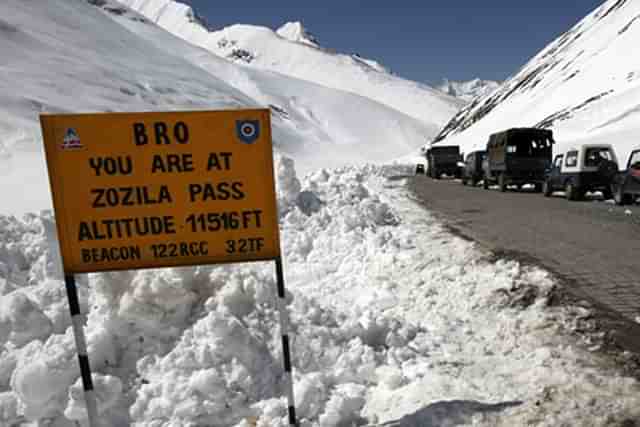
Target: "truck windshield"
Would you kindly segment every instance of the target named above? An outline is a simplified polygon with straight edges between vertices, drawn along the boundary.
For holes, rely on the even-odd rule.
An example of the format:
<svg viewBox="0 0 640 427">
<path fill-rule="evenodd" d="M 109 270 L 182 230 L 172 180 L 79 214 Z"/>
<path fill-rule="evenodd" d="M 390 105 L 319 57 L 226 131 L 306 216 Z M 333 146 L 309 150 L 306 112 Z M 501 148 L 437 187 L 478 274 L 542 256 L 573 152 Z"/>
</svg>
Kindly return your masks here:
<svg viewBox="0 0 640 427">
<path fill-rule="evenodd" d="M 433 148 L 432 149 L 432 153 L 438 155 L 456 155 L 456 157 L 459 153 L 459 148 L 457 147 L 435 147 Z"/>
</svg>

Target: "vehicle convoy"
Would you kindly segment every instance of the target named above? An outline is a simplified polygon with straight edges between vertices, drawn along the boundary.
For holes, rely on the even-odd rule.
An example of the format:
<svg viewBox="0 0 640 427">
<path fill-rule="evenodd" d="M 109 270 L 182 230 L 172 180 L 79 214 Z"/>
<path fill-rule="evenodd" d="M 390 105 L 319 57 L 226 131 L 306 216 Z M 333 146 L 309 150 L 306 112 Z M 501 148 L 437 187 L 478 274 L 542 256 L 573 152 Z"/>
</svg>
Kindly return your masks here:
<svg viewBox="0 0 640 427">
<path fill-rule="evenodd" d="M 615 202 L 619 205 L 625 205 L 633 203 L 640 195 L 640 148 L 633 151 L 630 156 L 628 161 L 626 170 L 618 173 L 613 177 L 612 190 Z"/>
<path fill-rule="evenodd" d="M 588 144 L 575 148 L 571 148 L 563 153 L 556 155 L 551 166 L 547 171 L 546 178 L 543 185 L 543 195 L 549 197 L 555 190 L 563 190 L 568 200 L 578 200 L 583 198 L 587 192 L 601 191 L 606 200 L 612 197 L 611 187 L 613 179 L 618 172 L 618 163 L 612 146 L 608 144 Z"/>
<path fill-rule="evenodd" d="M 445 174 L 448 176 L 455 176 L 456 178 L 460 178 L 460 169 L 458 164 L 461 160 L 461 158 L 459 146 L 433 146 L 426 150 L 425 155 L 427 162 L 427 175 L 432 178 L 436 179 L 440 179 L 441 175 Z"/>
<path fill-rule="evenodd" d="M 486 157 L 486 151 L 480 150 L 469 153 L 466 157 L 464 162 L 461 166 L 461 181 L 463 185 L 467 185 L 469 182 L 472 186 L 476 186 L 483 178 L 483 173 L 482 164 Z"/>
<path fill-rule="evenodd" d="M 487 190 L 492 183 L 498 184 L 500 191 L 504 192 L 511 185 L 521 186 L 527 184 L 534 184 L 536 191 L 541 191 L 545 178 L 545 172 L 551 163 L 552 155 L 553 135 L 551 130 L 532 128 L 513 128 L 491 135 L 487 144 L 487 155 L 483 165 L 484 172 L 483 181 L 483 187 Z"/>
</svg>

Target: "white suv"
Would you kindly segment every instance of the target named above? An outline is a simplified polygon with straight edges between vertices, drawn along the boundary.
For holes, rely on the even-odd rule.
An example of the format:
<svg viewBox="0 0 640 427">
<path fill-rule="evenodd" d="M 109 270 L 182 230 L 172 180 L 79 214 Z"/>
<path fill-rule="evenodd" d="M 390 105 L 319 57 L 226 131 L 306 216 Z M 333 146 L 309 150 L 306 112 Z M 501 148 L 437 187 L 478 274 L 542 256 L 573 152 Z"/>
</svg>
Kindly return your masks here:
<svg viewBox="0 0 640 427">
<path fill-rule="evenodd" d="M 601 191 L 605 199 L 610 199 L 612 195 L 611 187 L 614 177 L 618 171 L 618 162 L 612 146 L 608 144 L 589 144 L 567 150 L 563 153 L 555 156 L 551 167 L 547 172 L 543 187 L 543 194 L 548 198 L 554 190 L 565 191 L 567 200 L 578 200 L 583 198 L 586 192 Z"/>
</svg>

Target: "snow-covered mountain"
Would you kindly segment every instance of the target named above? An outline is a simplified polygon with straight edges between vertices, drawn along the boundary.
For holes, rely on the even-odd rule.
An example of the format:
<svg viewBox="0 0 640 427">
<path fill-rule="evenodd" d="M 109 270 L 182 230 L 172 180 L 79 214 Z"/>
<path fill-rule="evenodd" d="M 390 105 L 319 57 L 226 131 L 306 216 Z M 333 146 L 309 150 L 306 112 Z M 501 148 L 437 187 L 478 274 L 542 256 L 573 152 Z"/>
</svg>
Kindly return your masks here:
<svg viewBox="0 0 640 427">
<path fill-rule="evenodd" d="M 442 143 L 462 145 L 467 150 L 484 147 L 490 133 L 516 126 L 531 126 L 553 129 L 557 143 L 556 150 L 583 142 L 605 142 L 614 144 L 619 158 L 625 162 L 631 149 L 640 144 L 640 56 L 637 52 L 640 38 L 640 0 L 608 0 L 574 26 L 543 49 L 495 91 L 475 100 L 459 112 L 446 126 L 437 138 Z"/>
<path fill-rule="evenodd" d="M 304 28 L 301 22 L 288 22 L 282 26 L 276 31 L 277 35 L 286 39 L 290 41 L 300 43 L 307 44 L 314 47 L 319 47 L 318 40 L 310 33 Z"/>
<path fill-rule="evenodd" d="M 438 219 L 411 200 L 402 181 L 388 178 L 409 173 L 406 167 L 370 165 L 323 169 L 298 180 L 291 159 L 275 156 L 283 256 L 287 284 L 286 309 L 289 318 L 296 412 L 301 426 L 337 427 L 341 426 L 488 425 L 499 427 L 534 425 L 627 425 L 640 417 L 639 387 L 625 353 L 614 361 L 629 369 L 618 370 L 600 349 L 606 346 L 601 332 L 590 327 L 594 314 L 583 302 L 578 308 L 556 303 L 555 281 L 549 273 L 511 260 L 498 260 L 474 243 L 452 235 Z M 237 66 L 166 32 L 112 0 L 0 1 L 0 224 L 0 427 L 75 427 L 88 425 L 54 217 L 51 212 L 31 213 L 20 219 L 2 214 L 19 206 L 40 208 L 40 192 L 49 195 L 37 122 L 39 112 L 201 109 L 271 105 L 277 150 L 311 162 L 336 164 L 392 156 L 433 127 L 367 98 L 268 71 Z M 272 261 L 77 275 L 78 290 L 100 426 L 170 427 L 175 426 L 284 427 L 290 425 L 284 382 L 279 311 Z M 310 38 L 291 27 L 286 36 Z"/>
<path fill-rule="evenodd" d="M 12 194 L 15 201 L 4 208 L 13 213 L 50 208 L 49 193 L 37 114 L 44 112 L 134 111 L 233 108 L 264 106 L 272 109 L 274 142 L 277 150 L 295 158 L 301 171 L 361 162 L 381 162 L 410 152 L 439 130 L 438 125 L 425 123 L 366 97 L 264 70 L 242 67 L 172 35 L 142 16 L 113 1 L 50 0 L 36 3 L 8 0 L 0 3 L 0 194 Z M 291 37 L 309 37 L 292 27 L 284 33 Z M 189 18 L 201 28 L 200 19 L 193 15 Z"/>
<path fill-rule="evenodd" d="M 299 23 L 288 23 L 275 31 L 265 27 L 249 25 L 234 25 L 215 31 L 193 18 L 196 14 L 190 7 L 172 0 L 121 0 L 122 3 L 132 8 L 175 35 L 225 58 L 250 67 L 268 70 L 368 97 L 431 125 L 443 126 L 464 103 L 426 85 L 404 79 L 393 75 L 377 62 L 354 55 L 341 54 L 319 46 L 318 41 Z"/>
<path fill-rule="evenodd" d="M 484 80 L 477 78 L 467 81 L 451 81 L 445 78 L 442 83 L 435 88 L 449 95 L 460 99 L 468 103 L 477 97 L 484 96 L 495 90 L 500 84 L 499 82 L 490 80 Z"/>
</svg>

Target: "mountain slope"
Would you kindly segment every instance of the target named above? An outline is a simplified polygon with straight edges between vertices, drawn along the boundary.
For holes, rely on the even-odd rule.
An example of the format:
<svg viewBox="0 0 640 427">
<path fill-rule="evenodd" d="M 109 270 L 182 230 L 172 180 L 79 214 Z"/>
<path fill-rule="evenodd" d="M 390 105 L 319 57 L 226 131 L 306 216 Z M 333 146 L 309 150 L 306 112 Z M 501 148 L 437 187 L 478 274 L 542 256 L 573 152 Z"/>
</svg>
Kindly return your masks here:
<svg viewBox="0 0 640 427">
<path fill-rule="evenodd" d="M 609 0 L 537 54 L 520 70 L 492 93 L 477 99 L 463 109 L 450 121 L 437 138 L 441 143 L 460 144 L 467 150 L 483 147 L 490 133 L 513 126 L 533 126 L 553 129 L 560 149 L 580 142 L 595 141 L 614 143 L 618 157 L 626 161 L 629 151 L 640 143 L 640 55 L 635 54 L 640 36 L 640 2 L 628 0 Z"/>
<path fill-rule="evenodd" d="M 201 48 L 193 46 L 155 26 L 140 26 L 138 22 L 114 17 L 130 30 L 154 45 L 169 52 L 179 52 L 184 59 L 200 67 L 255 100 L 261 105 L 271 107 L 274 120 L 274 139 L 276 148 L 293 157 L 301 170 L 306 171 L 317 168 L 364 162 L 384 162 L 390 158 L 390 153 L 409 153 L 423 142 L 426 135 L 435 135 L 439 129 L 434 124 L 430 126 L 370 99 L 268 71 L 243 67 L 222 59 Z"/>
<path fill-rule="evenodd" d="M 190 108 L 234 108 L 259 105 L 255 101 L 202 69 L 179 58 L 168 54 L 132 34 L 105 16 L 105 12 L 84 2 L 61 0 L 53 0 L 42 3 L 9 0 L 0 3 L 0 158 L 0 194 L 8 196 L 12 203 L 4 205 L 5 209 L 36 210 L 51 207 L 37 114 L 45 112 L 64 112 L 142 110 L 168 110 Z M 153 25 L 147 21 L 138 25 Z"/>
<path fill-rule="evenodd" d="M 435 135 L 437 129 L 364 97 L 269 72 L 241 67 L 171 35 L 148 20 L 112 1 L 100 1 L 101 7 L 80 0 L 52 0 L 42 4 L 12 0 L 0 2 L 0 179 L 0 192 L 17 200 L 6 208 L 16 213 L 51 207 L 37 114 L 46 112 L 132 111 L 272 107 L 274 143 L 277 149 L 298 159 L 302 170 L 356 163 L 387 161 L 390 156 L 406 154 L 423 142 L 426 135 Z"/>
<path fill-rule="evenodd" d="M 329 87 L 363 95 L 431 125 L 441 126 L 454 115 L 463 103 L 426 85 L 403 79 L 391 74 L 379 64 L 356 55 L 341 54 L 319 47 L 314 37 L 310 37 L 300 23 L 288 23 L 275 32 L 268 28 L 248 25 L 233 25 L 214 32 L 200 21 L 192 18 L 196 15 L 190 7 L 172 0 L 121 0 L 122 3 L 138 11 L 172 33 L 192 43 L 233 61 L 252 67 L 269 70 Z"/>
</svg>

